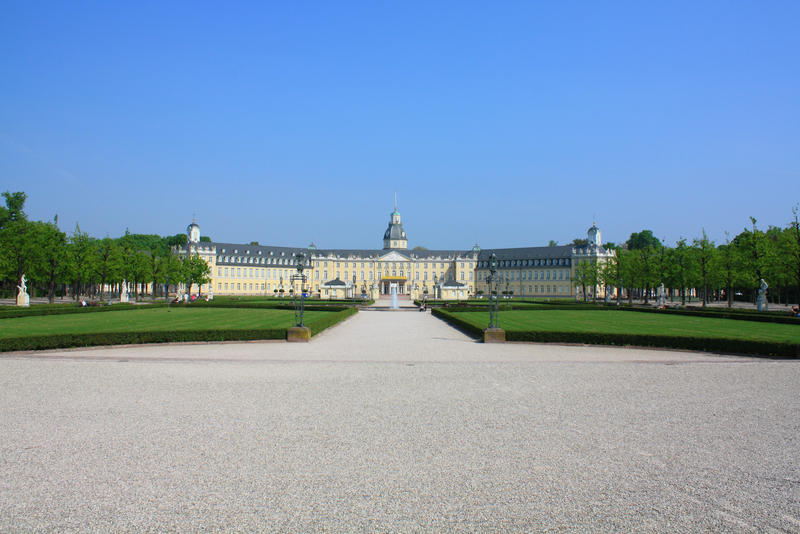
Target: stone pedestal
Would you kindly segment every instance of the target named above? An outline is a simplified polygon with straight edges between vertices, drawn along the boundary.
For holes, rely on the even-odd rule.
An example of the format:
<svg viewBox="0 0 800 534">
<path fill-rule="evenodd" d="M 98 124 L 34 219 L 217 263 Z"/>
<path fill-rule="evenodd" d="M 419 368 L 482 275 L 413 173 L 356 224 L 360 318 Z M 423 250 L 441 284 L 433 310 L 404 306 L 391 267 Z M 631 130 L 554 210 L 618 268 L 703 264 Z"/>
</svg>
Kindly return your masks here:
<svg viewBox="0 0 800 534">
<path fill-rule="evenodd" d="M 293 326 L 295 327 L 290 327 L 287 331 L 287 342 L 309 342 L 311 338 L 311 333 L 308 327 Z"/>
<path fill-rule="evenodd" d="M 505 343 L 506 341 L 505 331 L 500 328 L 488 328 L 484 330 L 484 338 L 483 336 L 484 343 Z"/>
<path fill-rule="evenodd" d="M 30 305 L 29 299 L 29 295 L 26 293 L 19 293 L 17 296 L 16 304 L 20 307 L 29 307 Z"/>
<path fill-rule="evenodd" d="M 120 296 L 119 301 L 120 299 L 120 303 L 127 303 L 129 302 L 129 298 L 128 293 L 122 293 Z"/>
</svg>

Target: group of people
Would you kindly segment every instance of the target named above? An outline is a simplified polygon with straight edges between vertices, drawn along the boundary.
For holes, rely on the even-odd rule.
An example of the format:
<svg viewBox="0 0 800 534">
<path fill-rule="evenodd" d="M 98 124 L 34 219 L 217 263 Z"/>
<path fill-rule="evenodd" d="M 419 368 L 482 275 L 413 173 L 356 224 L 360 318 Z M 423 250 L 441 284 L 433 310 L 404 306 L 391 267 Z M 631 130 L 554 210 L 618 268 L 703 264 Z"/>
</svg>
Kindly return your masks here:
<svg viewBox="0 0 800 534">
<path fill-rule="evenodd" d="M 191 295 L 182 293 L 178 293 L 175 298 L 172 302 L 174 303 L 189 302 L 195 302 L 200 296 L 196 294 Z M 213 295 L 207 294 L 205 296 L 205 301 L 209 301 L 213 299 Z"/>
</svg>

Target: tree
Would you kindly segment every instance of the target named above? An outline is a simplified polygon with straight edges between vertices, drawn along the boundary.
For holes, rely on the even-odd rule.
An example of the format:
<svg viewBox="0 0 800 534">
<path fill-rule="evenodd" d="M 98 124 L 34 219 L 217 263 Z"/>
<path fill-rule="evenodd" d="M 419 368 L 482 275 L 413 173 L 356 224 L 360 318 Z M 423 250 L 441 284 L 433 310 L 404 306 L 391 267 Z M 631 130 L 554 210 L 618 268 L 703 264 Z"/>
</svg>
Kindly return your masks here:
<svg viewBox="0 0 800 534">
<path fill-rule="evenodd" d="M 27 217 L 23 210 L 27 195 L 23 192 L 16 192 L 12 193 L 7 191 L 1 194 L 5 200 L 5 207 L 0 206 L 0 229 L 4 229 L 8 223 L 27 219 Z"/>
<path fill-rule="evenodd" d="M 132 235 L 126 227 L 125 234 L 117 240 L 118 247 L 121 263 L 119 275 L 125 280 L 129 281 L 135 278 L 135 271 L 136 267 L 135 262 L 135 254 L 136 250 L 134 246 Z"/>
<path fill-rule="evenodd" d="M 33 223 L 31 235 L 37 252 L 34 263 L 31 270 L 33 279 L 46 287 L 48 300 L 52 304 L 54 300 L 56 283 L 68 280 L 67 239 L 66 234 L 60 231 L 55 223 L 45 223 L 38 221 Z"/>
<path fill-rule="evenodd" d="M 571 244 L 573 246 L 587 246 L 588 244 L 588 239 L 586 238 L 574 238 Z"/>
<path fill-rule="evenodd" d="M 627 248 L 632 251 L 631 260 L 632 274 L 634 278 L 634 284 L 643 290 L 644 303 L 648 304 L 651 288 L 657 276 L 661 274 L 658 268 L 658 263 L 653 260 L 658 258 L 656 252 L 663 247 L 661 241 L 653 235 L 652 231 L 648 230 L 643 230 L 637 233 L 632 233 L 627 243 Z"/>
<path fill-rule="evenodd" d="M 172 236 L 164 237 L 163 240 L 165 244 L 166 248 L 179 247 L 186 245 L 188 238 L 187 234 L 182 233 L 180 234 L 176 234 Z"/>
<path fill-rule="evenodd" d="M 149 266 L 151 256 L 150 251 L 142 250 L 138 250 L 134 253 L 133 260 L 133 267 L 130 271 L 132 275 L 132 280 L 134 284 L 135 298 L 138 302 L 140 294 L 140 286 L 143 286 L 148 279 L 150 271 Z M 153 285 L 153 289 L 155 290 L 155 285 Z"/>
<path fill-rule="evenodd" d="M 607 261 L 603 263 L 600 269 L 599 276 L 601 282 L 605 288 L 605 291 L 608 292 L 608 287 L 617 287 L 617 301 L 619 302 L 622 293 L 620 271 L 620 260 L 619 255 L 616 250 L 615 252 Z"/>
<path fill-rule="evenodd" d="M 9 220 L 0 232 L 0 271 L 4 280 L 19 281 L 22 274 L 30 272 L 33 267 L 38 250 L 34 242 L 34 224 L 22 218 L 14 220 Z"/>
<path fill-rule="evenodd" d="M 93 239 L 89 237 L 87 233 L 82 232 L 77 223 L 75 229 L 70 239 L 67 248 L 67 267 L 69 279 L 73 282 L 73 298 L 77 299 L 79 295 L 83 294 L 87 291 L 85 285 L 94 279 L 94 272 Z"/>
<path fill-rule="evenodd" d="M 643 230 L 637 233 L 632 233 L 627 243 L 627 248 L 630 250 L 638 250 L 648 248 L 656 248 L 662 246 L 662 244 L 660 240 L 654 236 L 652 230 Z"/>
<path fill-rule="evenodd" d="M 708 298 L 709 284 L 712 278 L 715 268 L 717 251 L 713 242 L 709 240 L 704 229 L 702 229 L 702 238 L 693 240 L 695 263 L 698 268 L 703 291 L 702 303 L 703 307 L 707 307 Z"/>
<path fill-rule="evenodd" d="M 102 240 L 95 242 L 94 250 L 95 262 L 95 270 L 100 286 L 100 299 L 104 301 L 104 295 L 106 282 L 119 280 L 122 270 L 122 260 L 120 248 L 114 240 L 106 236 Z"/>
<path fill-rule="evenodd" d="M 692 256 L 685 238 L 681 238 L 677 243 L 673 251 L 674 264 L 673 275 L 670 284 L 674 287 L 678 287 L 680 292 L 682 305 L 686 305 L 686 290 L 692 277 L 693 265 Z"/>
<path fill-rule="evenodd" d="M 558 245 L 558 242 L 554 240 L 550 240 L 548 244 L 548 247 L 554 247 Z"/>
<path fill-rule="evenodd" d="M 599 282 L 599 275 L 600 269 L 596 261 L 590 260 L 581 260 L 575 271 L 575 279 L 582 287 L 584 303 L 587 299 L 586 288 L 589 287 L 593 288 L 593 300 L 596 301 L 596 287 Z"/>
<path fill-rule="evenodd" d="M 7 191 L 1 194 L 5 200 L 5 207 L 0 207 L 0 277 L 6 286 L 10 286 L 13 292 L 23 273 L 29 271 L 33 262 L 33 255 L 37 252 L 31 241 L 31 234 L 32 228 L 23 210 L 26 197 L 24 192 L 11 193 Z"/>
<path fill-rule="evenodd" d="M 183 281 L 187 289 L 187 293 L 191 295 L 191 289 L 194 284 L 201 286 L 209 282 L 211 270 L 206 261 L 201 258 L 196 254 L 184 258 L 181 272 Z"/>
</svg>

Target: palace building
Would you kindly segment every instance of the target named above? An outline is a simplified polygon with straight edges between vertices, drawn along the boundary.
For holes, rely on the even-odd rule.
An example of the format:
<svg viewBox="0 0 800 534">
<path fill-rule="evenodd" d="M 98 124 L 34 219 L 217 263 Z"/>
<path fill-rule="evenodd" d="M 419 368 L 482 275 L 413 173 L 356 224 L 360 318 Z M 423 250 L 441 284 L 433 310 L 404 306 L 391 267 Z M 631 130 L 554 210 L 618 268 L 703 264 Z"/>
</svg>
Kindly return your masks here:
<svg viewBox="0 0 800 534">
<path fill-rule="evenodd" d="M 614 252 L 603 248 L 600 231 L 594 224 L 588 231 L 588 244 L 583 246 L 556 246 L 491 249 L 481 249 L 477 244 L 470 250 L 410 250 L 400 214 L 396 205 L 383 237 L 383 249 L 324 249 L 312 244 L 305 248 L 210 242 L 200 242 L 200 228 L 194 221 L 187 229 L 188 242 L 176 252 L 182 255 L 197 254 L 211 267 L 211 281 L 200 288 L 200 292 L 221 295 L 248 295 L 287 296 L 301 290 L 300 283 L 291 279 L 296 272 L 296 254 L 303 253 L 307 257 L 305 273 L 307 280 L 304 288 L 311 296 L 323 299 L 343 299 L 364 296 L 374 299 L 393 292 L 415 299 L 425 296 L 448 300 L 461 300 L 487 293 L 488 260 L 492 252 L 496 254 L 501 291 L 524 297 L 578 297 L 581 289 L 573 282 L 576 268 L 581 261 L 605 262 Z M 601 288 L 591 288 L 593 292 L 603 293 Z"/>
</svg>

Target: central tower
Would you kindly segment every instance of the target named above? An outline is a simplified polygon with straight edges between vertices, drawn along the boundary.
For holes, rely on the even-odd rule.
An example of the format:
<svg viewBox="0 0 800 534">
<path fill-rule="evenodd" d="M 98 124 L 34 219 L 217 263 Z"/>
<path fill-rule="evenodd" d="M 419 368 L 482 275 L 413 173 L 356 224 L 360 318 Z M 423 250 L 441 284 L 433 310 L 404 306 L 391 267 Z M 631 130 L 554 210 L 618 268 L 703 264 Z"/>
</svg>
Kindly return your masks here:
<svg viewBox="0 0 800 534">
<path fill-rule="evenodd" d="M 384 235 L 384 244 L 383 248 L 386 250 L 391 249 L 407 249 L 407 236 L 402 226 L 401 217 L 397 209 L 397 196 L 395 192 L 395 198 L 394 211 L 391 213 L 389 225 Z"/>
</svg>

